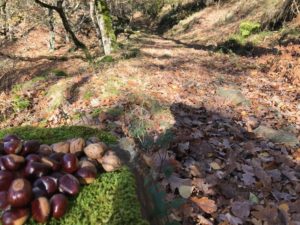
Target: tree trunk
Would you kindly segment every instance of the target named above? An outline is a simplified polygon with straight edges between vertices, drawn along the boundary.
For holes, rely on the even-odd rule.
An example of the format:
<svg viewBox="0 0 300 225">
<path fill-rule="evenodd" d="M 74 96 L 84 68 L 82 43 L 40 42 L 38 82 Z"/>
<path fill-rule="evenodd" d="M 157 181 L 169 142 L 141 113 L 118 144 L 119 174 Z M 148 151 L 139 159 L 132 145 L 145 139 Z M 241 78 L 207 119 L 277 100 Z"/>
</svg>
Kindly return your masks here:
<svg viewBox="0 0 300 225">
<path fill-rule="evenodd" d="M 50 51 L 53 51 L 55 48 L 55 37 L 54 26 L 54 22 L 53 9 L 48 9 L 48 13 L 49 21 L 48 25 L 49 27 L 49 47 Z"/>
<path fill-rule="evenodd" d="M 262 22 L 262 27 L 264 28 L 271 29 L 275 29 L 281 26 L 283 22 L 290 21 L 295 15 L 296 17 L 296 13 L 293 10 L 293 4 L 296 2 L 300 2 L 299 0 L 284 0 L 272 14 L 272 15 L 263 21 Z"/>
<path fill-rule="evenodd" d="M 1 0 L 0 3 L 0 14 L 2 18 L 3 22 L 3 26 L 2 24 L 1 29 L 3 30 L 3 34 L 5 37 L 6 39 L 7 31 L 7 10 L 6 12 L 7 8 L 6 10 L 7 3 L 6 0 Z"/>
<path fill-rule="evenodd" d="M 79 48 L 83 50 L 88 60 L 92 60 L 92 58 L 86 46 L 77 38 L 75 34 L 72 30 L 65 13 L 63 9 L 63 4 L 64 0 L 57 0 L 57 4 L 56 6 L 50 5 L 39 0 L 35 0 L 36 3 L 45 8 L 55 10 L 59 15 L 62 21 L 65 31 L 68 33 L 77 49 L 78 48 Z"/>
<path fill-rule="evenodd" d="M 96 19 L 101 33 L 101 37 L 105 55 L 109 55 L 112 51 L 113 49 L 116 45 L 116 37 L 113 28 L 112 21 L 109 8 L 108 7 L 106 0 L 95 0 L 96 12 Z"/>
<path fill-rule="evenodd" d="M 101 50 L 102 46 L 102 43 L 101 32 L 97 22 L 96 23 L 95 14 L 95 4 L 94 0 L 90 0 L 89 4 L 90 10 L 90 16 L 95 29 L 97 38 L 99 43 L 99 47 Z"/>
</svg>

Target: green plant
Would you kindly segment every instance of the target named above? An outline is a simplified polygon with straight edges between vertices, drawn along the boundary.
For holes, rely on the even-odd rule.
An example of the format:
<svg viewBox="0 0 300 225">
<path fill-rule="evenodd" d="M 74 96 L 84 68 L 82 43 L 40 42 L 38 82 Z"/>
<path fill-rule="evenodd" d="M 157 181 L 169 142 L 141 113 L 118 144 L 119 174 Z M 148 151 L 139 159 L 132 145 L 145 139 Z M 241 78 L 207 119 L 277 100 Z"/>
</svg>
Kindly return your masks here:
<svg viewBox="0 0 300 225">
<path fill-rule="evenodd" d="M 60 77 L 67 77 L 68 75 L 65 71 L 58 69 L 54 69 L 49 72 L 53 73 L 55 76 Z"/>
<path fill-rule="evenodd" d="M 20 112 L 28 108 L 29 107 L 31 102 L 27 98 L 17 95 L 16 94 L 13 98 L 12 103 L 13 110 L 16 112 Z"/>
<path fill-rule="evenodd" d="M 256 33 L 260 31 L 261 27 L 260 23 L 251 21 L 243 21 L 245 22 L 241 22 L 239 27 L 240 31 L 240 35 L 243 37 L 247 37 L 251 35 L 252 34 Z"/>
<path fill-rule="evenodd" d="M 85 92 L 83 96 L 84 99 L 87 100 L 91 99 L 93 96 L 94 95 L 92 91 L 89 90 Z"/>
</svg>

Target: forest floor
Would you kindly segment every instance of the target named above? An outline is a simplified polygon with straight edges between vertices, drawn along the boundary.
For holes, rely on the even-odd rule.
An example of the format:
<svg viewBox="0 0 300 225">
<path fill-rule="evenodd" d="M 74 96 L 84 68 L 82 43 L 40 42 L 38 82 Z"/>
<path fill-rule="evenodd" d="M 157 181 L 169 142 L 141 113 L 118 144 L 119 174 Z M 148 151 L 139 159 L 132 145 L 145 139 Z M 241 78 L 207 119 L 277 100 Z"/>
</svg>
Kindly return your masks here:
<svg viewBox="0 0 300 225">
<path fill-rule="evenodd" d="M 136 149 L 141 149 L 147 164 L 161 185 L 156 188 L 155 196 L 173 203 L 161 207 L 157 215 L 169 214 L 171 219 L 186 225 L 199 224 L 299 224 L 300 218 L 300 166 L 300 113 L 300 46 L 296 43 L 291 43 L 285 46 L 258 46 L 248 55 L 221 51 L 208 45 L 178 40 L 173 40 L 166 37 L 141 32 L 133 35 L 123 42 L 123 47 L 118 54 L 98 59 L 97 66 L 93 67 L 83 60 L 81 54 L 69 52 L 67 47 L 62 47 L 52 53 L 47 52 L 47 43 L 37 41 L 44 32 L 40 30 L 33 30 L 28 36 L 9 47 L 0 49 L 1 66 L 0 83 L 1 127 L 28 125 L 52 127 L 64 125 L 88 125 L 109 131 L 120 138 L 123 145 L 129 148 L 134 139 Z M 155 203 L 163 205 L 157 198 Z"/>
</svg>

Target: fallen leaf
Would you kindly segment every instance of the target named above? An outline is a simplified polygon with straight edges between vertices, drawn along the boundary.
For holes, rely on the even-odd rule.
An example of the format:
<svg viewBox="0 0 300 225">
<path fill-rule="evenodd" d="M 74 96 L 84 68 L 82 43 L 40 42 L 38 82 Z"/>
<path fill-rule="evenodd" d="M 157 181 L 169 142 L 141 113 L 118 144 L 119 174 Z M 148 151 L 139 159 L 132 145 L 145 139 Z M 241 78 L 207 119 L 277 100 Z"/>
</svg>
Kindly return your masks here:
<svg viewBox="0 0 300 225">
<path fill-rule="evenodd" d="M 251 204 L 247 201 L 242 202 L 236 201 L 237 202 L 233 202 L 231 206 L 231 210 L 234 216 L 238 217 L 243 220 L 247 219 L 250 214 L 250 208 Z"/>
<path fill-rule="evenodd" d="M 171 190 L 174 191 L 175 191 L 176 187 L 178 189 L 182 186 L 191 186 L 192 182 L 191 179 L 184 179 L 179 177 L 179 175 L 174 173 L 174 174 L 171 175 L 167 180 L 167 181 L 170 185 Z"/>
<path fill-rule="evenodd" d="M 220 170 L 221 169 L 220 165 L 216 162 L 212 162 L 211 164 L 210 162 L 210 167 L 215 170 Z"/>
<path fill-rule="evenodd" d="M 222 214 L 220 215 L 220 219 L 223 220 L 224 220 L 228 222 L 232 225 L 236 225 L 243 224 L 243 222 L 240 218 L 233 216 L 229 213 L 224 214 L 226 215 Z"/>
<path fill-rule="evenodd" d="M 187 199 L 188 198 L 190 197 L 194 189 L 194 188 L 193 186 L 189 186 L 183 185 L 179 187 L 179 193 L 182 197 Z"/>
<path fill-rule="evenodd" d="M 192 197 L 191 200 L 195 203 L 205 212 L 210 214 L 216 212 L 217 210 L 217 205 L 216 207 L 215 201 L 211 200 L 206 197 L 199 198 L 197 197 Z"/>
</svg>

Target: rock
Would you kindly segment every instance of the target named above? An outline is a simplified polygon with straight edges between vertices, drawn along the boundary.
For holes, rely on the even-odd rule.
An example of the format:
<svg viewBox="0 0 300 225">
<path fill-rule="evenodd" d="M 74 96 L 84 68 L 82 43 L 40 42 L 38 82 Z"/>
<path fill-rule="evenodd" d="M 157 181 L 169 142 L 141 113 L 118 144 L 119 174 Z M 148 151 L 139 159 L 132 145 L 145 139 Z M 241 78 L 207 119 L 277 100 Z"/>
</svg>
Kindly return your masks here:
<svg viewBox="0 0 300 225">
<path fill-rule="evenodd" d="M 129 153 L 130 157 L 130 161 L 131 161 L 136 157 L 137 153 L 135 149 L 135 144 L 134 140 L 130 138 L 125 137 L 120 139 L 118 144 L 120 148 Z"/>
<path fill-rule="evenodd" d="M 107 148 L 106 144 L 105 144 L 101 142 L 97 143 L 89 144 L 86 148 L 85 146 L 84 151 L 88 158 L 93 159 L 98 159 L 102 158 L 102 157 L 107 149 Z"/>
<path fill-rule="evenodd" d="M 91 143 L 96 143 L 100 142 L 99 138 L 97 137 L 90 137 L 87 141 L 86 145 L 93 144 Z"/>
<path fill-rule="evenodd" d="M 287 132 L 283 130 L 276 130 L 266 126 L 260 125 L 262 126 L 260 126 L 254 130 L 254 132 L 257 136 L 262 137 L 271 141 L 275 143 L 281 143 L 289 146 L 294 147 L 299 144 L 300 144 L 299 139 L 294 135 Z"/>
<path fill-rule="evenodd" d="M 70 146 L 70 153 L 73 153 L 74 154 L 82 152 L 85 146 L 85 140 L 82 138 L 77 138 L 69 140 Z"/>
<path fill-rule="evenodd" d="M 70 151 L 70 143 L 68 142 L 58 142 L 60 143 L 56 143 L 51 146 L 54 152 L 61 153 L 69 153 Z"/>
<path fill-rule="evenodd" d="M 218 89 L 217 89 L 216 93 L 221 97 L 222 97 L 227 100 L 231 102 L 232 104 L 237 105 L 250 105 L 250 101 L 244 96 L 240 90 L 231 88 L 226 88 L 222 87 Z"/>
<path fill-rule="evenodd" d="M 117 170 L 121 168 L 122 164 L 120 159 L 116 154 L 116 153 L 110 150 L 111 151 L 107 151 L 104 156 L 100 159 L 98 159 L 98 161 L 102 166 L 106 172 L 112 172 Z"/>
</svg>

